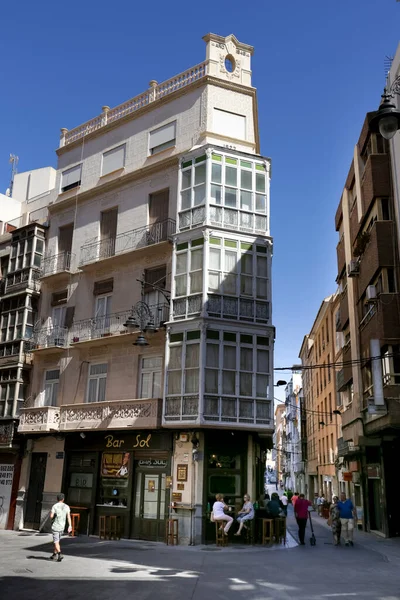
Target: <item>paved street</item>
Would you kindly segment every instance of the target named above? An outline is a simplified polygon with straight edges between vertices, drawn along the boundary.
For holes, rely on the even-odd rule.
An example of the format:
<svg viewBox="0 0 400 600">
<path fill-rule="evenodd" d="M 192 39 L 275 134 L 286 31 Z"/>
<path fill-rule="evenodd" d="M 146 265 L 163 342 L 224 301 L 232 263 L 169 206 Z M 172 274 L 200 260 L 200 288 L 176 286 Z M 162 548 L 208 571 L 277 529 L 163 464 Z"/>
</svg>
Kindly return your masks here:
<svg viewBox="0 0 400 600">
<path fill-rule="evenodd" d="M 288 546 L 265 548 L 234 545 L 218 550 L 215 546 L 187 547 L 167 547 L 163 544 L 133 541 L 107 542 L 85 537 L 63 540 L 64 561 L 60 564 L 49 561 L 51 542 L 50 535 L 24 532 L 0 532 L 0 597 L 12 600 L 40 600 L 53 597 L 58 600 L 92 598 L 103 600 L 134 596 L 136 600 L 145 600 L 156 597 L 201 600 L 214 598 L 234 600 L 271 600 L 280 599 L 313 600 L 333 598 L 363 600 L 400 600 L 400 540 L 382 540 L 360 532 L 356 535 L 354 548 L 333 547 L 329 527 L 318 517 L 314 517 L 318 546 L 298 546 L 290 536 Z M 289 530 L 296 536 L 296 524 L 291 514 L 288 519 Z"/>
</svg>

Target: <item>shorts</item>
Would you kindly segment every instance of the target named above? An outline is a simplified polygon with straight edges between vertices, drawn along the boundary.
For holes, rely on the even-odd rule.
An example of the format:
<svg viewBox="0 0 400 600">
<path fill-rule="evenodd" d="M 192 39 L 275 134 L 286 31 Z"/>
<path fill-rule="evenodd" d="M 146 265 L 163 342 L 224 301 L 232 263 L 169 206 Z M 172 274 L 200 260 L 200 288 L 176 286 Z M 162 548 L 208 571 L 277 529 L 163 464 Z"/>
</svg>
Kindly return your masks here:
<svg viewBox="0 0 400 600">
<path fill-rule="evenodd" d="M 62 532 L 60 531 L 56 531 L 52 530 L 53 542 L 55 543 L 59 543 L 61 539 Z"/>
</svg>

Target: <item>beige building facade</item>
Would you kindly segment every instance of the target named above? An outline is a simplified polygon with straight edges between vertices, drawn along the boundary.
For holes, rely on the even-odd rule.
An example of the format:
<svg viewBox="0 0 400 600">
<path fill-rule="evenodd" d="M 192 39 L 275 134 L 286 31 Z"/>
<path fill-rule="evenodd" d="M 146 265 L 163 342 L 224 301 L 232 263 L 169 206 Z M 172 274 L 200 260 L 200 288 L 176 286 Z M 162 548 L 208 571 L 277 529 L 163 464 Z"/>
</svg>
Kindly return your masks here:
<svg viewBox="0 0 400 600">
<path fill-rule="evenodd" d="M 18 431 L 25 436 L 27 450 L 22 463 L 16 527 L 48 528 L 48 511 L 61 488 L 80 516 L 83 531 L 97 534 L 101 515 L 119 516 L 124 537 L 164 540 L 166 518 L 178 516 L 181 543 L 193 544 L 210 537 L 209 508 L 217 492 L 224 493 L 227 501 L 235 507 L 247 491 L 254 499 L 263 485 L 265 450 L 273 444 L 272 385 L 274 332 L 271 319 L 271 271 L 272 241 L 269 230 L 269 197 L 270 161 L 259 155 L 256 91 L 251 85 L 251 48 L 230 36 L 223 38 L 211 34 L 206 37 L 206 61 L 161 84 L 151 81 L 148 91 L 113 109 L 104 106 L 101 115 L 70 131 L 62 129 L 54 196 L 49 205 L 50 220 L 41 275 L 40 318 L 35 328 L 30 402 L 22 412 Z"/>
</svg>

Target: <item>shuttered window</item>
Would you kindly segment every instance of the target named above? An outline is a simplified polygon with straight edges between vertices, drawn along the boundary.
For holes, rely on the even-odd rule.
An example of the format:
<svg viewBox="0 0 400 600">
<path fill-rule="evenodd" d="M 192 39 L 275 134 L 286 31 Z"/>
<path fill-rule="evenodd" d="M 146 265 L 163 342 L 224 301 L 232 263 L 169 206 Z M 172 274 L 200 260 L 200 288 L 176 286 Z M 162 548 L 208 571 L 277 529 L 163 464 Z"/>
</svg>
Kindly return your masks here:
<svg viewBox="0 0 400 600">
<path fill-rule="evenodd" d="M 87 402 L 101 402 L 105 400 L 105 396 L 107 373 L 107 363 L 102 364 L 91 364 L 89 367 L 89 372 L 87 394 Z"/>
<path fill-rule="evenodd" d="M 150 132 L 149 137 L 149 152 L 151 155 L 173 146 L 175 145 L 176 141 L 176 121 L 175 121 Z"/>
<path fill-rule="evenodd" d="M 67 302 L 68 298 L 68 291 L 67 289 L 62 291 L 53 293 L 51 299 L 51 306 L 58 306 Z"/>
<path fill-rule="evenodd" d="M 67 170 L 62 173 L 61 188 L 61 193 L 69 190 L 80 185 L 81 183 L 81 172 L 82 166 L 81 164 Z"/>
<path fill-rule="evenodd" d="M 125 145 L 122 145 L 103 154 L 102 171 L 103 176 L 115 171 L 124 167 L 125 157 Z"/>
<path fill-rule="evenodd" d="M 94 281 L 94 286 L 93 293 L 95 296 L 100 295 L 111 293 L 113 292 L 113 278 L 101 281 L 95 282 Z"/>
</svg>

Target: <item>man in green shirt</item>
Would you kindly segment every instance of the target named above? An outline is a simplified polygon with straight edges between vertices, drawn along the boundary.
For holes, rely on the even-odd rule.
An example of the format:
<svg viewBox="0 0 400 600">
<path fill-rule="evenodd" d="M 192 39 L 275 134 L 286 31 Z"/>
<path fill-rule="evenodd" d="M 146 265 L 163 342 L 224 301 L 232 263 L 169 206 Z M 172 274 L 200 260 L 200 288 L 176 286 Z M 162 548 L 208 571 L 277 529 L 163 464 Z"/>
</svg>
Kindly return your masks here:
<svg viewBox="0 0 400 600">
<path fill-rule="evenodd" d="M 50 558 L 60 563 L 63 558 L 61 551 L 60 544 L 61 536 L 65 529 L 67 519 L 68 521 L 68 533 L 72 532 L 72 528 L 70 512 L 70 508 L 64 501 L 64 494 L 61 493 L 57 495 L 57 503 L 51 508 L 50 516 L 52 524 L 51 527 L 53 537 L 54 549 L 53 555 Z"/>
</svg>

